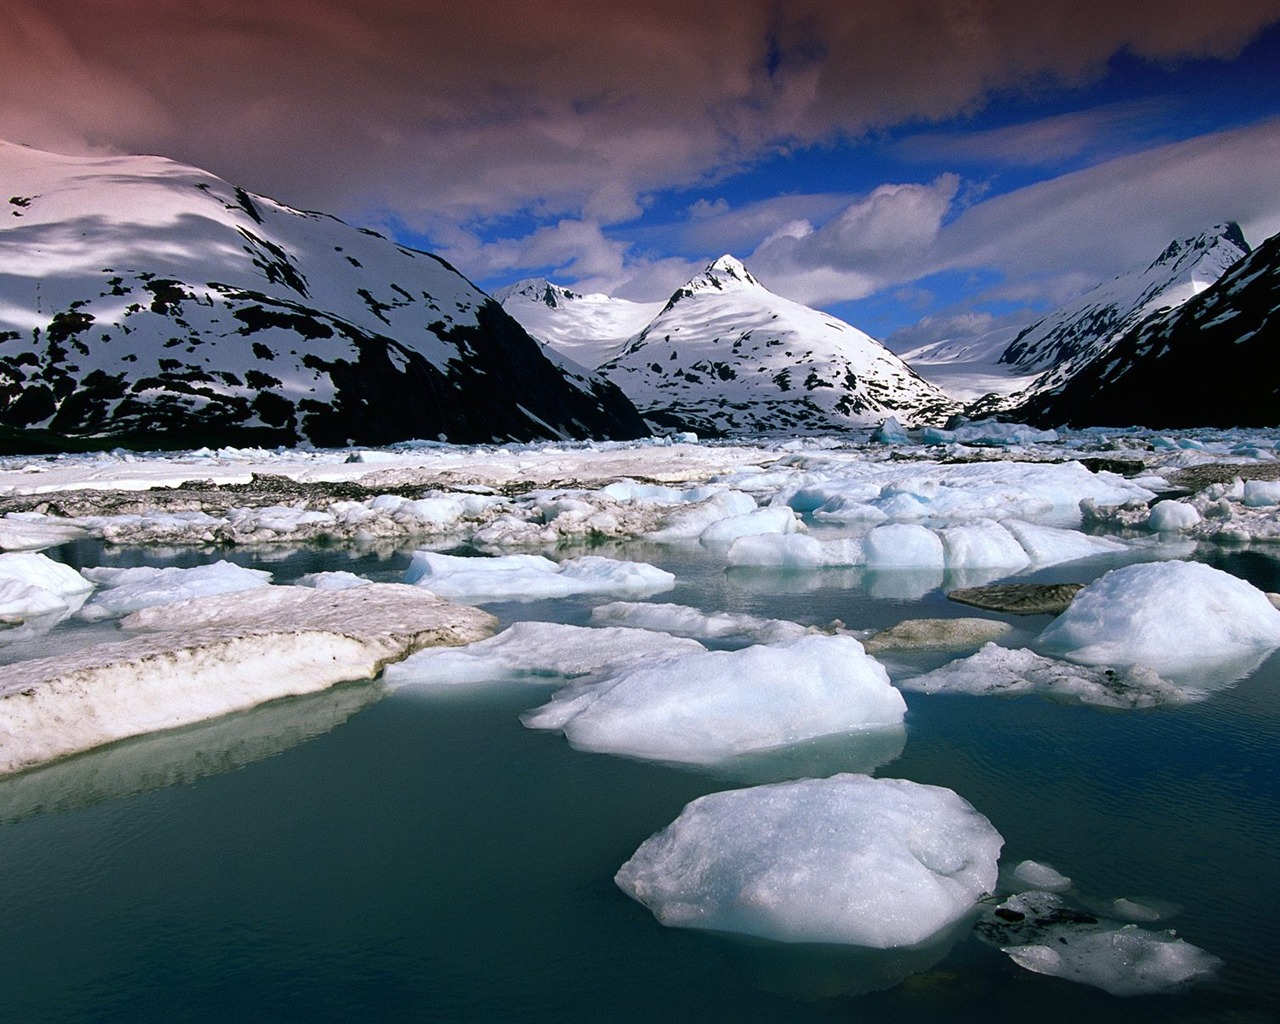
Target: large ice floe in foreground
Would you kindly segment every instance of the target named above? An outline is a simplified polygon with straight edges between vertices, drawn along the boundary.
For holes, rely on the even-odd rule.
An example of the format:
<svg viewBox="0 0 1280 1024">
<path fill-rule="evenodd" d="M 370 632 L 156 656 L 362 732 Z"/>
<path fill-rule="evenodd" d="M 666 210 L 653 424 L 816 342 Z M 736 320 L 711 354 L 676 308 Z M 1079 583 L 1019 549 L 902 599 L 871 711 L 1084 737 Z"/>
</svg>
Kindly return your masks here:
<svg viewBox="0 0 1280 1024">
<path fill-rule="evenodd" d="M 347 590 L 328 591 L 302 587 L 272 587 L 147 608 L 128 616 L 121 625 L 130 630 L 157 630 L 59 655 L 0 667 L 0 776 L 124 738 L 198 722 L 279 698 L 318 691 L 343 681 L 373 678 L 385 665 L 427 645 L 468 643 L 492 633 L 495 620 L 477 609 L 450 604 L 416 588 L 394 584 L 375 584 Z"/>
<path fill-rule="evenodd" d="M 1280 613 L 1263 592 L 1237 577 L 1199 562 L 1171 561 L 1131 565 L 1110 571 L 1080 591 L 1066 610 L 1038 636 L 1037 648 L 1084 665 L 1128 666 L 1141 665 L 1170 679 L 1216 671 L 1241 662 L 1255 662 L 1262 654 L 1280 645 Z"/>
<path fill-rule="evenodd" d="M 733 652 L 713 651 L 684 654 L 653 664 L 628 667 L 606 677 L 569 685 L 555 694 L 551 701 L 527 714 L 523 722 L 533 729 L 561 729 L 575 748 L 673 762 L 712 764 L 751 752 L 778 749 L 818 737 L 901 728 L 906 704 L 883 668 L 852 637 L 815 635 L 772 645 L 757 645 Z"/>
<path fill-rule="evenodd" d="M 418 550 L 414 555 L 404 578 L 406 582 L 425 588 L 442 597 L 476 602 L 523 601 L 565 597 L 576 594 L 607 594 L 621 596 L 642 596 L 673 589 L 676 577 L 671 573 L 648 564 L 588 555 L 557 562 L 540 555 L 517 554 L 488 557 L 465 557 Z"/>
<path fill-rule="evenodd" d="M 623 891 L 648 907 L 663 925 L 742 934 L 787 942 L 848 944 L 878 949 L 918 946 L 934 939 L 975 911 L 978 900 L 995 887 L 1002 837 L 983 815 L 951 790 L 906 781 L 847 774 L 710 794 L 691 802 L 670 826 L 645 841 L 614 878 Z"/>
</svg>

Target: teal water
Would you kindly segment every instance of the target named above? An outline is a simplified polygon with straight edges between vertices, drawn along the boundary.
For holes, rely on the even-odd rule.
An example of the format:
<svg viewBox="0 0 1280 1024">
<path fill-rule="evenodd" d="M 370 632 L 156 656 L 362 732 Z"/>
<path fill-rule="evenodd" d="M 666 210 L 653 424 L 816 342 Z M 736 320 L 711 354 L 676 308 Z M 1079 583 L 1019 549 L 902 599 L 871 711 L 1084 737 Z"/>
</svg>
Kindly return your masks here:
<svg viewBox="0 0 1280 1024">
<path fill-rule="evenodd" d="M 1280 1016 L 1280 658 L 1273 657 L 1250 677 L 1189 707 L 1121 712 L 1061 705 L 1039 698 L 908 696 L 907 744 L 878 774 L 951 787 L 989 817 L 1006 839 L 1002 865 L 1040 859 L 1073 878 L 1082 900 L 1126 897 L 1167 911 L 1160 924 L 1225 961 L 1216 978 L 1170 994 L 1125 998 L 1025 971 L 962 928 L 951 943 L 913 957 L 757 943 L 664 928 L 613 885 L 612 875 L 644 839 L 671 821 L 690 798 L 740 783 L 702 773 L 572 750 L 558 735 L 525 730 L 517 717 L 551 691 L 535 687 L 428 694 L 354 685 L 176 733 L 134 741 L 0 783 L 0 1020 L 9 1021 L 922 1021 L 1275 1021 Z M 851 574 L 729 573 L 710 555 L 633 545 L 606 550 L 676 570 L 681 586 L 658 599 L 815 622 L 877 627 L 913 616 L 975 614 L 931 592 Z M 281 581 L 318 568 L 346 568 L 394 579 L 405 554 L 356 557 L 336 550 L 299 552 L 267 565 Z M 1267 554 L 1208 550 L 1203 557 L 1275 591 L 1279 564 Z M 491 605 L 505 622 L 522 617 L 585 622 L 592 600 Z M 63 554 L 87 563 L 170 560 L 170 555 L 80 548 Z M 1027 635 L 1049 620 L 1011 620 Z"/>
</svg>

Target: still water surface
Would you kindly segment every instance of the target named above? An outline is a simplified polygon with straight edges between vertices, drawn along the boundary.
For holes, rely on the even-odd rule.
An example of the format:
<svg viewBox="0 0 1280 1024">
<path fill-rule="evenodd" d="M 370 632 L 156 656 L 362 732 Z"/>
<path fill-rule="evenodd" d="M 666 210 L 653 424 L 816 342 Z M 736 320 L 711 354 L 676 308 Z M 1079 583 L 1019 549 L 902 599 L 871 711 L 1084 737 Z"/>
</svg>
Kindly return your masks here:
<svg viewBox="0 0 1280 1024">
<path fill-rule="evenodd" d="M 1268 1021 L 1280 1020 L 1280 658 L 1273 657 L 1249 678 L 1189 707 L 1122 712 L 1062 705 L 1037 697 L 1008 698 L 908 695 L 907 740 L 900 754 L 875 772 L 953 788 L 985 814 L 1006 838 L 1002 866 L 1036 858 L 1072 877 L 1078 900 L 1130 898 L 1167 911 L 1161 924 L 1225 961 L 1216 979 L 1173 994 L 1121 999 L 1084 986 L 1028 973 L 962 928 L 950 943 L 912 957 L 757 943 L 664 928 L 614 886 L 611 876 L 645 838 L 670 822 L 689 799 L 742 781 L 570 749 L 560 736 L 523 729 L 517 716 L 552 692 L 546 686 L 382 695 L 375 685 L 353 685 L 187 730 L 131 742 L 0 783 L 0 1021 L 72 1021 L 785 1021 Z M 729 573 L 710 555 L 633 544 L 601 552 L 651 561 L 679 574 L 679 589 L 655 599 L 811 622 L 878 628 L 908 617 L 976 614 L 906 581 L 852 574 Z M 323 567 L 395 580 L 408 557 L 298 551 L 268 563 L 279 583 Z M 1208 551 L 1197 556 L 1279 591 L 1280 563 L 1266 553 Z M 500 617 L 586 622 L 592 600 L 490 605 Z M 76 547 L 59 554 L 82 564 L 192 563 L 194 556 Z M 1103 563 L 1042 573 L 1044 579 L 1085 579 L 1108 566 Z M 1049 619 L 1011 619 L 1029 637 Z M 263 565 L 244 551 L 234 560 Z"/>
</svg>

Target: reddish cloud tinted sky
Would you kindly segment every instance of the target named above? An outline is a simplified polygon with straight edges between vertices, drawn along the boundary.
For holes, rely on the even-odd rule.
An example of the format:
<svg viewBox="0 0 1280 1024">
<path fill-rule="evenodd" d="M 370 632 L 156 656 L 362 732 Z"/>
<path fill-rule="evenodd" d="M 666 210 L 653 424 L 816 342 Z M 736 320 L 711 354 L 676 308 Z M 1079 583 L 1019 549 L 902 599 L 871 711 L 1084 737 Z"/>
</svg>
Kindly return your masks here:
<svg viewBox="0 0 1280 1024">
<path fill-rule="evenodd" d="M 1280 0 L 735 0 L 723 3 L 588 0 L 0 0 L 0 138 L 63 152 L 151 152 L 190 162 L 292 205 L 324 209 L 442 252 L 480 283 L 492 285 L 532 272 L 647 299 L 666 292 L 707 259 L 733 249 L 774 289 L 829 306 L 858 300 L 885 328 L 982 299 L 994 310 L 1017 291 L 1040 302 L 1148 259 L 1171 238 L 1228 217 L 1241 220 L 1253 242 L 1280 228 L 1275 168 L 1280 166 L 1280 92 L 1275 75 Z"/>
</svg>

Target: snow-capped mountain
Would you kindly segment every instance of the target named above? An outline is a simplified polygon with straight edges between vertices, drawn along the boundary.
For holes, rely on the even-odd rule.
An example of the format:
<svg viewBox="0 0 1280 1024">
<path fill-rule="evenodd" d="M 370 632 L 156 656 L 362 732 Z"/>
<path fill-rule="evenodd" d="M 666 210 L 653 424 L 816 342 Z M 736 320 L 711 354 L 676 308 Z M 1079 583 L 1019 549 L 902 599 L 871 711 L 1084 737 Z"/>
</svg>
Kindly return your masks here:
<svg viewBox="0 0 1280 1024">
<path fill-rule="evenodd" d="M 552 283 L 542 277 L 520 281 L 494 292 L 494 298 L 535 338 L 582 366 L 594 368 L 619 354 L 628 340 L 640 331 L 662 309 L 663 303 L 640 303 L 596 293 L 580 294 Z"/>
<path fill-rule="evenodd" d="M 1153 428 L 1221 426 L 1272 426 L 1280 424 L 1280 379 L 1274 370 L 1280 343 L 1280 238 L 1277 234 L 1235 264 L 1215 282 L 1177 308 L 1153 315 L 1134 327 L 1055 388 L 1039 388 L 1009 413 L 1014 418 L 1044 425 L 1140 425 Z"/>
<path fill-rule="evenodd" d="M 1024 389 L 1035 379 L 1036 374 L 1019 373 L 1015 368 L 999 362 L 999 358 L 1020 330 L 1020 326 L 1000 326 L 974 334 L 937 340 L 896 354 L 918 374 L 956 400 L 965 403 L 973 402 L 992 394 L 1002 397 Z"/>
<path fill-rule="evenodd" d="M 674 293 L 658 315 L 628 343 L 622 353 L 599 368 L 601 373 L 620 386 L 651 423 L 713 436 L 734 434 L 821 431 L 876 424 L 890 414 L 909 422 L 942 421 L 957 405 L 876 341 L 843 321 L 767 291 L 735 258 L 725 255 Z"/>
<path fill-rule="evenodd" d="M 464 442 L 553 437 L 640 436 L 645 426 L 616 388 L 596 376 L 566 375 L 503 309 L 440 259 L 319 213 L 295 210 L 237 187 L 201 170 L 156 157 L 71 158 L 0 142 L 0 177 L 8 200 L 0 214 L 0 419 L 14 445 L 39 436 L 51 441 L 73 435 L 145 447 L 224 443 L 377 444 L 418 437 Z"/>
<path fill-rule="evenodd" d="M 1101 284 L 1075 301 L 1060 307 L 1022 330 L 998 360 L 1024 373 L 1039 372 L 1062 366 L 1062 372 L 1036 383 L 1036 388 L 1052 387 L 1070 375 L 1070 363 L 1077 365 L 1094 357 L 1099 350 L 1155 312 L 1179 306 L 1217 280 L 1231 266 L 1251 250 L 1238 225 L 1233 222 L 1217 225 L 1196 237 L 1173 241 L 1145 270 L 1131 272 Z"/>
</svg>

